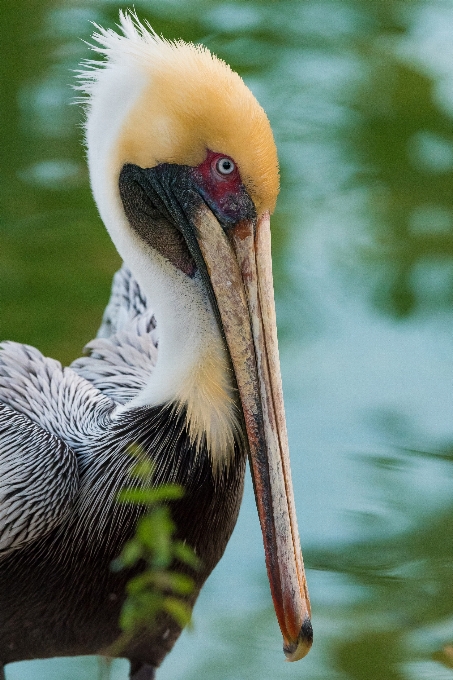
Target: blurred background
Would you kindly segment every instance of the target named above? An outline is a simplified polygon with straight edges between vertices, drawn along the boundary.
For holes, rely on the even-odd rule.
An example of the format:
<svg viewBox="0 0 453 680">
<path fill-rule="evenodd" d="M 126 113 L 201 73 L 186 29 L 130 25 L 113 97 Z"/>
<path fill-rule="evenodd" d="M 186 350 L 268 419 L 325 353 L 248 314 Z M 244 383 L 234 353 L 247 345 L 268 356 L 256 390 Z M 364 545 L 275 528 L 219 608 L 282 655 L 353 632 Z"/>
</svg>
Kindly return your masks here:
<svg viewBox="0 0 453 680">
<path fill-rule="evenodd" d="M 157 675 L 159 680 L 437 680 L 453 678 L 453 0 L 285 0 L 281 1 L 135 0 L 136 11 L 166 37 L 203 42 L 242 75 L 269 114 L 280 153 L 282 188 L 272 227 L 278 320 L 296 500 L 313 609 L 315 644 L 307 659 L 285 665 L 267 582 L 259 527 L 249 480 L 239 522 L 226 554 L 202 592 L 194 613 L 194 631 L 183 635 Z M 82 145 L 82 112 L 72 104 L 74 69 L 89 54 L 90 21 L 113 27 L 123 3 L 114 0 L 2 0 L 0 16 L 1 123 L 0 188 L 0 337 L 28 343 L 68 364 L 96 333 L 119 259 L 105 232 L 91 198 Z M 128 676 L 126 661 L 108 666 L 91 658 L 13 664 L 7 670 L 7 680 L 122 680 Z"/>
</svg>

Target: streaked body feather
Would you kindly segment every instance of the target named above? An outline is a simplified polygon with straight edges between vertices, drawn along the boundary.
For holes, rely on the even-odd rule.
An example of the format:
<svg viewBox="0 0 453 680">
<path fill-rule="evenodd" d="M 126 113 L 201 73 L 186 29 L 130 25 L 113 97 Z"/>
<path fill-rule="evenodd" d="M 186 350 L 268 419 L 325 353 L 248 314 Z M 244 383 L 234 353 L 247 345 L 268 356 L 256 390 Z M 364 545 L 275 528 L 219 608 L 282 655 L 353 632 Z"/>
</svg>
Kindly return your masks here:
<svg viewBox="0 0 453 680">
<path fill-rule="evenodd" d="M 215 476 L 207 452 L 190 442 L 184 412 L 176 413 L 172 407 L 141 407 L 124 411 L 121 405 L 133 399 L 151 373 L 157 353 L 153 316 L 141 299 L 139 307 L 132 297 L 122 298 L 123 316 L 112 311 L 127 272 L 115 278 L 111 297 L 109 328 L 116 333 L 94 340 L 88 347 L 90 354 L 67 368 L 30 347 L 9 342 L 0 347 L 0 470 L 5 471 L 0 484 L 0 551 L 0 661 L 6 663 L 17 659 L 95 653 L 110 645 L 119 632 L 117 622 L 128 575 L 111 572 L 110 565 L 132 533 L 141 509 L 116 503 L 119 489 L 142 482 L 129 476 L 135 461 L 127 451 L 131 443 L 156 464 L 154 483 L 173 482 L 185 485 L 186 497 L 174 505 L 173 514 L 178 527 L 186 526 L 180 537 L 194 547 L 203 564 L 192 600 L 223 552 L 235 523 L 242 493 L 245 457 L 239 445 L 235 447 L 235 465 Z M 124 655 L 157 666 L 176 640 L 181 630 L 169 616 L 162 616 L 154 634 L 134 642 Z M 42 485 L 20 496 L 23 479 L 37 479 Z M 14 522 L 18 499 L 23 501 L 23 511 L 13 532 L 9 528 Z M 23 632 L 27 624 L 32 629 L 25 638 Z M 211 531 L 217 536 L 214 544 L 210 539 Z"/>
</svg>

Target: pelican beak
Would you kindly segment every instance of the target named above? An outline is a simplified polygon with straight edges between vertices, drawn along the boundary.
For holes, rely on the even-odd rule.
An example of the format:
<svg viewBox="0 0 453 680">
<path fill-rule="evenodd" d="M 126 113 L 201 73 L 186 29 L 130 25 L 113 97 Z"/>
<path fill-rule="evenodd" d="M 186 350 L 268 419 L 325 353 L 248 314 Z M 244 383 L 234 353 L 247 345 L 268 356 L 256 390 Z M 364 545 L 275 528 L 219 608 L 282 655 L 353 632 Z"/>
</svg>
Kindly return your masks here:
<svg viewBox="0 0 453 680">
<path fill-rule="evenodd" d="M 119 189 L 125 212 L 131 225 L 151 247 L 161 251 L 167 259 L 187 274 L 192 271 L 174 239 L 173 229 L 183 235 L 194 262 L 203 276 L 226 340 L 240 395 L 249 448 L 249 456 L 256 501 L 263 537 L 267 570 L 275 609 L 283 637 L 285 655 L 290 662 L 305 657 L 311 647 L 313 634 L 310 619 L 310 607 L 299 539 L 292 486 L 278 351 L 271 259 L 270 226 L 269 214 L 263 214 L 257 219 L 248 216 L 255 213 L 250 197 L 243 205 L 245 218 L 223 228 L 203 198 L 196 167 L 162 164 L 149 169 L 126 163 L 120 172 Z"/>
<path fill-rule="evenodd" d="M 278 350 L 271 260 L 270 221 L 268 212 L 257 220 L 244 220 L 226 232 L 204 203 L 198 208 L 194 221 L 197 232 L 196 236 L 215 297 L 234 370 L 241 401 L 249 446 L 249 454 L 256 501 L 263 537 L 267 569 L 275 610 L 283 637 L 283 649 L 288 661 L 295 661 L 304 657 L 311 647 L 313 635 L 310 619 L 310 606 L 297 525 L 292 485 Z"/>
</svg>

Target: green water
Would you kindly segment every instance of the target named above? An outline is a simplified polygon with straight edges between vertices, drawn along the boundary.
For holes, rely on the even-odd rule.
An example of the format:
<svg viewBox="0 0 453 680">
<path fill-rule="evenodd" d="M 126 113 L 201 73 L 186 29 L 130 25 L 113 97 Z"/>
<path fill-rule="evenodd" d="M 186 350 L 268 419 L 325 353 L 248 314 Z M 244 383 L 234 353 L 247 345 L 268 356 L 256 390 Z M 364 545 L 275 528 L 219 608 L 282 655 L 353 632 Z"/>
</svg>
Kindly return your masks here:
<svg viewBox="0 0 453 680">
<path fill-rule="evenodd" d="M 239 70 L 266 109 L 275 132 L 281 162 L 282 188 L 273 226 L 279 329 L 296 501 L 312 600 L 315 644 L 307 659 L 295 664 L 284 664 L 279 631 L 271 608 L 258 524 L 249 482 L 237 529 L 225 556 L 207 584 L 194 611 L 195 632 L 184 634 L 158 674 L 159 680 L 331 680 L 433 680 L 453 677 L 453 442 L 453 1 L 379 0 L 232 2 L 158 0 L 134 3 L 139 14 L 167 37 L 203 42 Z M 26 342 L 67 363 L 76 357 L 97 328 L 118 258 L 98 218 L 90 195 L 79 126 L 82 114 L 71 103 L 72 70 L 88 55 L 89 20 L 113 27 L 119 5 L 106 0 L 30 0 L 26 3 L 1 0 L 0 337 Z M 125 679 L 128 665 L 119 661 L 109 669 L 95 658 L 14 664 L 8 668 L 7 680 Z"/>
</svg>

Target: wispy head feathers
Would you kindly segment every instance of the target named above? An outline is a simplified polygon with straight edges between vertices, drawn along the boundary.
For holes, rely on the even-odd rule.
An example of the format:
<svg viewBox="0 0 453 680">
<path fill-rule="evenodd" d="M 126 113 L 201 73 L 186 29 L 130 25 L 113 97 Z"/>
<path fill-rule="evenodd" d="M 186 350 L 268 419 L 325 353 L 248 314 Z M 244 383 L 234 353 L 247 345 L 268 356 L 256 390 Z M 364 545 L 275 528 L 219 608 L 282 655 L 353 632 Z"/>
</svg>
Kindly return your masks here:
<svg viewBox="0 0 453 680">
<path fill-rule="evenodd" d="M 177 41 L 168 41 L 158 36 L 147 22 L 141 23 L 134 12 L 120 12 L 120 33 L 95 25 L 92 49 L 105 57 L 103 61 L 87 61 L 79 74 L 79 89 L 84 95 L 81 99 L 87 103 L 88 120 L 98 101 L 102 100 L 104 123 L 108 129 L 110 116 L 114 115 L 115 97 L 124 99 L 125 95 L 118 80 L 108 77 L 116 71 L 125 74 L 122 80 L 139 80 L 143 83 L 138 97 L 127 111 L 118 137 L 115 141 L 115 164 L 129 162 L 148 168 L 163 161 L 197 166 L 204 160 L 207 148 L 233 157 L 240 170 L 242 179 L 252 198 L 258 213 L 274 209 L 279 185 L 277 154 L 269 122 L 264 111 L 238 74 L 203 46 Z"/>
</svg>

